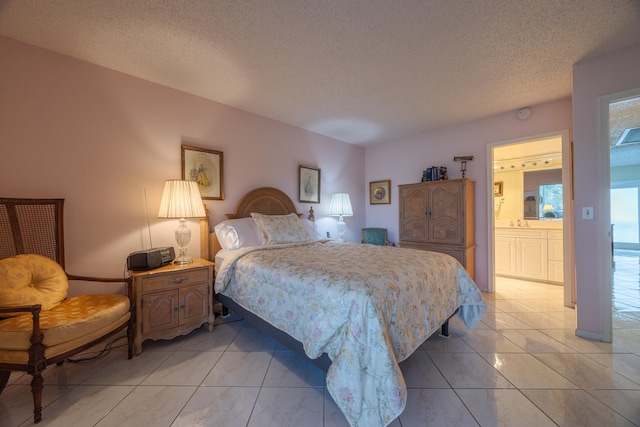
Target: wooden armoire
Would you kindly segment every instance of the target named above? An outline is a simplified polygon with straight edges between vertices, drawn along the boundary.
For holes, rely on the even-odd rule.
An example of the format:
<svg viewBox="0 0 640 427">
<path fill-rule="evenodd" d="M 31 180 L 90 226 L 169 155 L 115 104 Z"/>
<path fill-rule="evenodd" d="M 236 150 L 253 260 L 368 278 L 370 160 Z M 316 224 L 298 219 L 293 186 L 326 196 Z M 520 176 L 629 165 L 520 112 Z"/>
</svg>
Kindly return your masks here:
<svg viewBox="0 0 640 427">
<path fill-rule="evenodd" d="M 449 180 L 422 182 L 413 184 L 399 185 L 399 246 L 404 247 L 446 253 L 456 258 L 474 279 L 475 273 L 475 235 L 474 194 L 475 182 L 468 179 Z"/>
</svg>

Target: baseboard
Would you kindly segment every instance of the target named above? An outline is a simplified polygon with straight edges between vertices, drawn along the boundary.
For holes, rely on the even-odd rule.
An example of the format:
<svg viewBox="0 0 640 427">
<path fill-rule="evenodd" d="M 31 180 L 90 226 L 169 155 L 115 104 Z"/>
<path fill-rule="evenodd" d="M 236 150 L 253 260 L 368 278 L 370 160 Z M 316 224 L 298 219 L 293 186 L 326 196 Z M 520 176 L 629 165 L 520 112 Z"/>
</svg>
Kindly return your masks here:
<svg viewBox="0 0 640 427">
<path fill-rule="evenodd" d="M 602 336 L 601 334 L 583 330 L 579 329 L 576 329 L 575 332 L 576 336 L 588 339 L 602 342 L 606 342 L 607 341 L 602 341 Z"/>
</svg>

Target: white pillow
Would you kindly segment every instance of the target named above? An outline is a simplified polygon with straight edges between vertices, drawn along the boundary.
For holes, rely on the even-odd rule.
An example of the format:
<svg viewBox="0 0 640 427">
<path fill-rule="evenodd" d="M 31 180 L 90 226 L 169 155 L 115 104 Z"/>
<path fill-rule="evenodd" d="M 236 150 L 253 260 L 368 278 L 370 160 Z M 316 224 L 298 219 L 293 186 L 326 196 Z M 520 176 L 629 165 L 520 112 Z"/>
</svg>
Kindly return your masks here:
<svg viewBox="0 0 640 427">
<path fill-rule="evenodd" d="M 295 243 L 309 241 L 309 235 L 298 215 L 294 213 L 286 215 L 266 215 L 255 213 L 250 213 L 261 232 L 264 243 L 268 245 L 286 243 Z"/>
<path fill-rule="evenodd" d="M 315 222 L 312 221 L 306 218 L 301 218 L 300 221 L 302 222 L 309 237 L 309 240 L 313 241 L 320 240 L 321 238 L 317 230 L 317 226 L 316 226 Z"/>
<path fill-rule="evenodd" d="M 249 246 L 259 246 L 263 244 L 262 236 L 253 218 L 242 218 L 227 220 L 215 225 L 214 229 L 222 249 L 231 250 Z"/>
</svg>

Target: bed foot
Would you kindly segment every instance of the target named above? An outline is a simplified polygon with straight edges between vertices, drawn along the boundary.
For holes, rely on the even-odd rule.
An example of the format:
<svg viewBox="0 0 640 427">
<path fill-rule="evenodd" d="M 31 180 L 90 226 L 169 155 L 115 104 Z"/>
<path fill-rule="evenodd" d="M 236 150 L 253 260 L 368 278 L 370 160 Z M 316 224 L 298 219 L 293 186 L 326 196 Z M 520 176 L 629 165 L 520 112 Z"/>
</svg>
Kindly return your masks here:
<svg viewBox="0 0 640 427">
<path fill-rule="evenodd" d="M 441 334 L 440 332 L 439 336 L 445 338 L 449 338 L 449 320 L 447 320 L 441 327 Z"/>
<path fill-rule="evenodd" d="M 439 335 L 440 337 L 447 338 L 449 337 L 449 320 L 454 316 L 455 316 L 459 309 L 458 307 L 450 317 L 442 324 L 441 328 L 441 332 Z"/>
</svg>

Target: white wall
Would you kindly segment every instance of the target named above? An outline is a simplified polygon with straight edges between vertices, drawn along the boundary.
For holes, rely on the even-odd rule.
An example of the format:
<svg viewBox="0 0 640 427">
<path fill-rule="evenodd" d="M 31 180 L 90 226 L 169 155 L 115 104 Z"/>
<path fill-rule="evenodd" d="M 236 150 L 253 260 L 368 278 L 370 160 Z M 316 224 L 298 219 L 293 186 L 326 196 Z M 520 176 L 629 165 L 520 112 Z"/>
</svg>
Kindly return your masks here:
<svg viewBox="0 0 640 427">
<path fill-rule="evenodd" d="M 494 198 L 494 203 L 496 207 L 495 212 L 496 225 L 509 225 L 509 221 L 515 221 L 523 218 L 523 199 L 524 187 L 523 172 L 519 170 L 517 171 L 494 172 L 494 182 L 503 182 L 503 196 Z"/>
<path fill-rule="evenodd" d="M 175 246 L 174 233 L 177 220 L 159 220 L 157 216 L 164 180 L 181 178 L 181 143 L 223 151 L 225 201 L 206 201 L 212 223 L 222 221 L 246 191 L 263 186 L 273 186 L 285 191 L 304 214 L 313 205 L 321 233 L 328 231 L 336 237 L 336 218 L 327 216 L 331 192 L 346 191 L 352 195 L 354 216 L 347 218 L 347 240 L 359 241 L 360 228 L 365 225 L 364 149 L 91 64 L 5 38 L 0 37 L 0 197 L 65 198 L 66 255 L 68 271 L 75 274 L 122 276 L 128 253 L 149 247 L 144 194 L 146 190 L 154 246 Z M 321 204 L 298 203 L 298 167 L 300 163 L 321 168 Z M 196 257 L 199 253 L 199 239 L 193 237 L 189 252 Z M 199 226 L 197 220 L 188 222 L 196 237 Z"/>
</svg>

